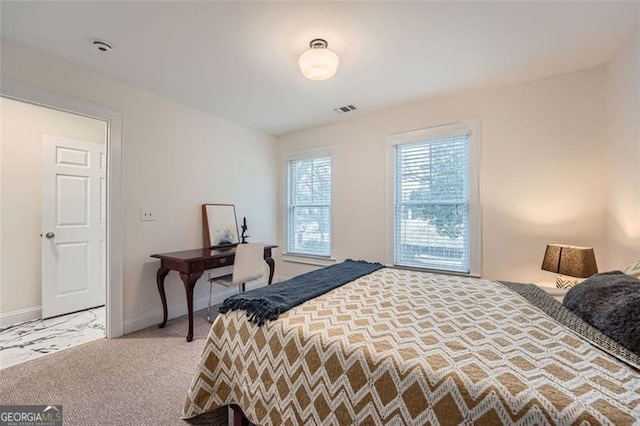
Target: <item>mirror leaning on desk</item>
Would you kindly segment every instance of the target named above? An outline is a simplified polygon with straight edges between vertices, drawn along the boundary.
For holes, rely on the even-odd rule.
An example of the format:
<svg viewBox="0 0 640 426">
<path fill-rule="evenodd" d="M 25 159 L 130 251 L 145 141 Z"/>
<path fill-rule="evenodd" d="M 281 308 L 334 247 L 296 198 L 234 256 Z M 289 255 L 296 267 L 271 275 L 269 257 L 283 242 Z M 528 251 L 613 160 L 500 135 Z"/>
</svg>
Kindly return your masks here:
<svg viewBox="0 0 640 426">
<path fill-rule="evenodd" d="M 205 242 L 205 247 L 227 246 L 237 244 L 240 242 L 239 238 L 235 207 L 233 204 L 202 204 L 203 223 L 203 227 Z"/>
</svg>

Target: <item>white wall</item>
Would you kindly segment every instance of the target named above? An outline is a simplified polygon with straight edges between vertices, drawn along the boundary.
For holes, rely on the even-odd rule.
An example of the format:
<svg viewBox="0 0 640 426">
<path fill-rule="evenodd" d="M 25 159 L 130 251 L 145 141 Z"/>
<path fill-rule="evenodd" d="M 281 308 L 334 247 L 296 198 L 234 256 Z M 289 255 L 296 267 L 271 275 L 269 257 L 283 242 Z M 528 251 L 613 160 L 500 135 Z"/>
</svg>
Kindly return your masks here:
<svg viewBox="0 0 640 426">
<path fill-rule="evenodd" d="M 387 150 L 386 136 L 393 133 L 429 127 L 473 117 L 481 119 L 482 133 L 481 190 L 483 247 L 482 260 L 482 276 L 491 279 L 542 282 L 554 281 L 553 274 L 541 271 L 540 267 L 546 244 L 558 242 L 594 246 L 599 264 L 606 264 L 604 233 L 607 198 L 604 155 L 604 67 L 599 67 L 487 92 L 470 93 L 419 102 L 346 122 L 287 135 L 280 138 L 280 187 L 283 188 L 283 157 L 294 151 L 333 145 L 333 180 L 334 255 L 340 260 L 350 257 L 387 262 L 386 251 Z M 282 276 L 292 276 L 312 268 L 306 265 L 283 262 Z M 283 206 L 283 190 L 278 205 Z M 282 219 L 279 230 L 282 245 Z M 282 206 L 278 216 L 282 218 Z"/>
<path fill-rule="evenodd" d="M 607 229 L 607 243 L 611 269 L 622 269 L 634 261 L 640 259 L 640 30 L 636 32 L 618 52 L 607 68 L 606 81 L 606 102 L 607 144 L 610 163 L 609 218 Z"/>
<path fill-rule="evenodd" d="M 64 137 L 100 143 L 105 143 L 106 123 L 101 121 L 0 97 L 0 118 L 2 125 L 0 132 L 0 144 L 2 168 L 2 189 L 0 199 L 2 238 L 0 242 L 2 249 L 10 261 L 3 263 L 0 269 L 0 315 L 31 308 L 38 308 L 41 304 L 41 276 L 40 272 L 41 240 L 41 190 L 42 182 L 41 171 L 43 136 L 48 135 Z"/>
<path fill-rule="evenodd" d="M 149 93 L 108 79 L 90 71 L 14 45 L 4 44 L 2 49 L 1 77 L 84 100 L 120 111 L 123 117 L 124 179 L 124 308 L 125 331 L 152 324 L 160 318 L 161 306 L 155 283 L 155 275 L 159 262 L 150 258 L 151 254 L 202 247 L 201 203 L 209 202 L 235 203 L 238 217 L 247 216 L 253 241 L 276 241 L 276 195 L 277 163 L 275 159 L 275 141 L 273 137 L 241 126 Z M 184 288 L 177 274 L 171 272 L 166 281 L 168 304 L 174 315 L 186 312 Z M 141 222 L 139 212 L 142 207 L 152 209 L 157 219 L 152 222 Z M 207 296 L 208 286 L 203 277 L 194 298 L 201 301 Z M 7 253 L 6 248 L 3 252 L 3 263 L 11 262 L 20 253 Z"/>
</svg>

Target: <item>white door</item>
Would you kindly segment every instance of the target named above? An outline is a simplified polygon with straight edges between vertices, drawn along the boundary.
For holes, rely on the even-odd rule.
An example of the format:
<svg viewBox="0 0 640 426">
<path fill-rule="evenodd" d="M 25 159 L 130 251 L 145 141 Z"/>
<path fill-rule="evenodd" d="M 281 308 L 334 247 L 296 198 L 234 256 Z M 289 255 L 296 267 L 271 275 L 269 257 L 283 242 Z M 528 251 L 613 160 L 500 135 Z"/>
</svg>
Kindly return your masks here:
<svg viewBox="0 0 640 426">
<path fill-rule="evenodd" d="M 105 304 L 106 288 L 106 148 L 104 144 L 44 135 L 43 143 L 42 251 L 42 317 L 46 318 L 98 306 Z"/>
</svg>

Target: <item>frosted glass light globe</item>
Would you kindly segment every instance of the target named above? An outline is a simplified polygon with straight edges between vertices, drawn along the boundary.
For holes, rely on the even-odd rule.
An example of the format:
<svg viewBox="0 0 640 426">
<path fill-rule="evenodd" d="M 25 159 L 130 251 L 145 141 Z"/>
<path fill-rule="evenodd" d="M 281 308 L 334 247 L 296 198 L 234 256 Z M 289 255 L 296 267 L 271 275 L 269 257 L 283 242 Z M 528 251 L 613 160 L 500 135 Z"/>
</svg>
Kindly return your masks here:
<svg viewBox="0 0 640 426">
<path fill-rule="evenodd" d="M 311 42 L 311 48 L 303 53 L 299 58 L 299 66 L 302 73 L 308 80 L 319 81 L 326 80 L 334 76 L 338 67 L 339 59 L 337 55 L 326 47 L 326 43 L 323 39 L 324 44 L 323 48 L 321 43 L 314 44 L 315 40 Z"/>
</svg>

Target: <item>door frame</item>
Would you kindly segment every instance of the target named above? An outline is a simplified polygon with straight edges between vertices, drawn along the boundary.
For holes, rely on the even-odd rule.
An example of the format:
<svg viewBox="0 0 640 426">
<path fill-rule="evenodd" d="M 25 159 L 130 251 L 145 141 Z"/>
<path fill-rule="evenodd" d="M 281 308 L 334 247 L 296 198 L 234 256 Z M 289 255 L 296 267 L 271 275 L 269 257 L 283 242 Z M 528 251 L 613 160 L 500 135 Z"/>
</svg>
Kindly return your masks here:
<svg viewBox="0 0 640 426">
<path fill-rule="evenodd" d="M 123 336 L 123 234 L 123 173 L 122 116 L 120 112 L 106 107 L 31 86 L 11 80 L 0 78 L 0 96 L 7 98 L 75 114 L 104 121 L 107 125 L 106 137 L 107 157 L 107 246 L 106 309 L 106 338 L 112 338 Z"/>
</svg>

